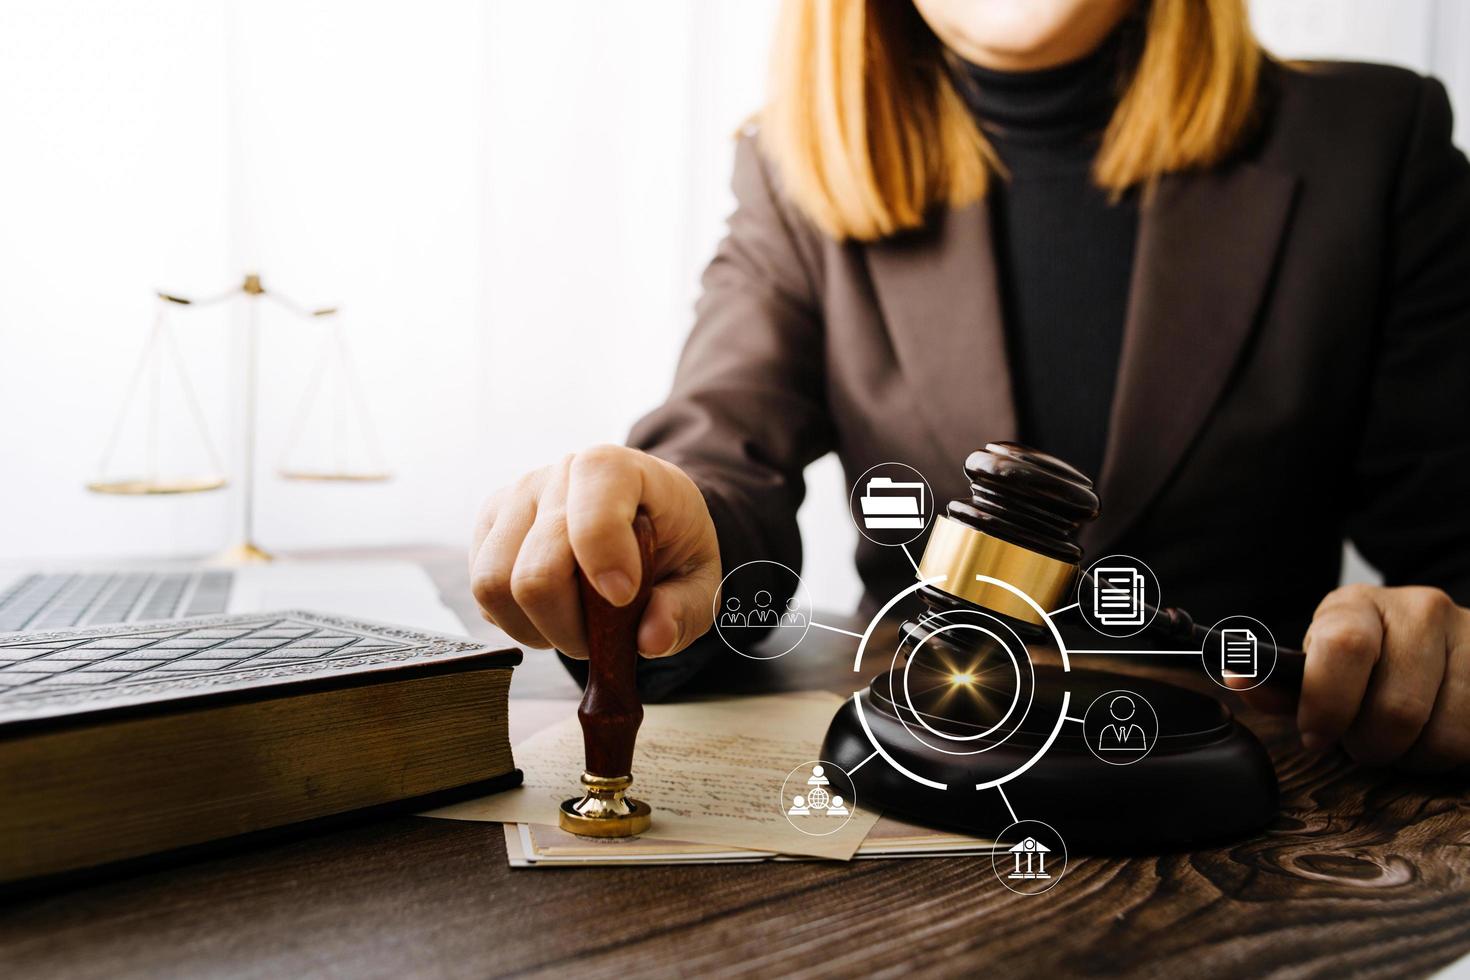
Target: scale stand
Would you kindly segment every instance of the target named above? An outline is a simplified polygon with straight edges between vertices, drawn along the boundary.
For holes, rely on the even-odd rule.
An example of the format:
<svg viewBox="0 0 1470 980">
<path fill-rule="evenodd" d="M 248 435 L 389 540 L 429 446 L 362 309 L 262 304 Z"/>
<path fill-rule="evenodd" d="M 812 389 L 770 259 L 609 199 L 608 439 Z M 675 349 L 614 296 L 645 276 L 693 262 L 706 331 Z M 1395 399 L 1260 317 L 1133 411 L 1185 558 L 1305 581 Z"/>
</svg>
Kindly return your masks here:
<svg viewBox="0 0 1470 980">
<path fill-rule="evenodd" d="M 193 493 L 223 488 L 227 483 L 212 439 L 164 312 L 169 304 L 190 307 L 210 306 L 243 298 L 247 305 L 243 412 L 240 541 L 217 556 L 215 563 L 233 565 L 267 562 L 273 557 L 254 540 L 255 482 L 258 418 L 259 304 L 262 297 L 302 319 L 336 318 L 337 307 L 309 309 L 264 287 L 258 274 L 251 273 L 236 287 L 201 301 L 159 291 L 160 310 L 129 387 L 99 467 L 101 475 L 86 486 L 92 492 L 130 496 Z M 382 464 L 369 414 L 339 326 L 309 382 L 287 444 L 288 456 L 318 395 L 316 388 L 336 351 L 346 414 L 356 414 L 372 465 L 370 470 L 354 470 L 343 464 L 340 452 L 335 465 L 322 469 L 281 467 L 282 478 L 320 482 L 383 482 L 391 477 Z M 159 415 L 158 405 L 165 350 L 170 359 L 213 471 L 212 475 L 161 477 L 157 459 Z M 144 476 L 108 476 L 129 407 L 145 376 L 153 378 L 146 444 Z"/>
</svg>

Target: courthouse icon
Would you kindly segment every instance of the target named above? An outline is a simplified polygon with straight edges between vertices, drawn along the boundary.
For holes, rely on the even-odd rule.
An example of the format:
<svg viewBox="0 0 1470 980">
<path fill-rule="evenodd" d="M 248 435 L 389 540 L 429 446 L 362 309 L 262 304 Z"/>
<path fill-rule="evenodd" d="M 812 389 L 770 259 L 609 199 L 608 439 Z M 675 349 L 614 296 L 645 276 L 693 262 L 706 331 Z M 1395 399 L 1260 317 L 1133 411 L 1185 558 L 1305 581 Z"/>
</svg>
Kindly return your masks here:
<svg viewBox="0 0 1470 980">
<path fill-rule="evenodd" d="M 1012 879 L 1048 879 L 1052 876 L 1045 870 L 1045 856 L 1052 850 L 1030 836 L 1019 843 L 1009 848 L 1009 852 L 1014 856 L 1015 864 L 1014 870 L 1007 876 Z"/>
</svg>

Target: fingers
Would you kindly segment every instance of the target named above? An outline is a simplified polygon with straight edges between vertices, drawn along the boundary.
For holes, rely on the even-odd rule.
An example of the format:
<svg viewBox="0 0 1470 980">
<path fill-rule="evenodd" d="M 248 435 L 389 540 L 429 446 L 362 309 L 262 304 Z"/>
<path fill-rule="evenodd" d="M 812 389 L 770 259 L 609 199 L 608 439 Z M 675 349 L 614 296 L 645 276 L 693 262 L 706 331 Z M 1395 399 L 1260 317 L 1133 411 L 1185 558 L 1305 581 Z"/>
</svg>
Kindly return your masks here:
<svg viewBox="0 0 1470 980">
<path fill-rule="evenodd" d="M 1311 750 L 1324 749 L 1342 738 L 1348 731 L 1357 715 L 1379 656 L 1383 637 L 1383 623 L 1377 606 L 1364 590 L 1348 587 L 1331 592 L 1318 607 L 1303 644 L 1307 654 L 1298 709 L 1298 723 L 1304 746 Z"/>
<path fill-rule="evenodd" d="M 1441 771 L 1470 763 L 1470 611 L 1456 610 L 1451 628 L 1447 633 L 1445 676 L 1428 721 L 1405 761 L 1410 767 L 1426 771 Z"/>
<path fill-rule="evenodd" d="M 565 462 L 552 470 L 543 486 L 535 520 L 521 545 L 511 574 L 510 591 L 515 604 L 541 636 L 551 645 L 570 656 L 580 659 L 586 658 L 585 633 L 576 580 L 576 569 L 566 530 L 565 508 L 569 463 Z"/>
<path fill-rule="evenodd" d="M 468 554 L 471 576 L 474 572 L 475 562 L 485 538 L 493 524 L 500 500 L 501 494 L 497 492 L 483 502 L 477 514 L 472 533 Z"/>
<path fill-rule="evenodd" d="M 1399 762 L 1419 769 L 1444 769 L 1470 762 L 1470 612 L 1456 607 L 1444 591 L 1420 587 L 1381 588 L 1354 585 L 1332 592 L 1320 605 L 1307 636 L 1307 654 L 1299 713 L 1303 742 L 1308 748 L 1323 748 L 1338 739 L 1357 761 L 1371 766 Z"/>
<path fill-rule="evenodd" d="M 571 463 L 566 508 L 567 535 L 574 559 L 600 594 L 616 606 L 626 605 L 637 593 L 641 576 L 641 561 L 632 523 L 644 491 L 644 467 L 639 460 L 639 455 L 621 447 L 597 447 L 576 455 Z"/>
<path fill-rule="evenodd" d="M 662 657 L 682 650 L 712 625 L 714 595 L 718 591 L 720 562 L 718 540 L 702 493 L 689 477 L 673 465 L 624 447 L 595 448 L 533 473 L 492 497 L 482 508 L 472 540 L 471 580 L 483 614 L 524 646 L 554 646 L 573 657 L 587 656 L 578 577 L 579 566 L 605 599 L 625 606 L 639 589 L 642 568 L 633 523 L 640 506 L 646 507 L 655 525 L 657 552 L 649 606 L 640 622 L 640 653 Z"/>
<path fill-rule="evenodd" d="M 681 651 L 713 625 L 714 598 L 720 583 L 718 559 L 704 561 L 683 573 L 664 580 L 654 587 L 640 625 L 638 636 L 638 646 L 642 656 L 654 658 L 670 656 Z"/>
<path fill-rule="evenodd" d="M 523 542 L 534 521 L 536 513 L 536 496 L 526 488 L 521 488 L 522 492 L 509 493 L 495 514 L 494 521 L 484 538 L 472 564 L 471 588 L 484 616 L 518 642 L 534 648 L 543 648 L 550 645 L 517 605 L 512 594 L 511 584 L 514 567 Z"/>
<path fill-rule="evenodd" d="M 1445 665 L 1445 620 L 1434 596 L 1445 595 L 1434 589 L 1402 589 L 1372 591 L 1384 624 L 1382 649 L 1363 706 L 1342 742 L 1353 757 L 1366 765 L 1385 765 L 1399 759 L 1415 743 L 1428 720 L 1443 678 Z"/>
</svg>

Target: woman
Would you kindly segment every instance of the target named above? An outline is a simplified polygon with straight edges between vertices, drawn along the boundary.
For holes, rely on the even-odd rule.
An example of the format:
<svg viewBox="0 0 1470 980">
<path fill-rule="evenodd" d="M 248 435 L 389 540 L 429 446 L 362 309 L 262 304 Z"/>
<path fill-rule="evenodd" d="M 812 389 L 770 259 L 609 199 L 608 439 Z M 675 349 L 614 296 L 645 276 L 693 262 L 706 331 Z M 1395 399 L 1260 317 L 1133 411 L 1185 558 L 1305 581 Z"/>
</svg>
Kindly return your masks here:
<svg viewBox="0 0 1470 980">
<path fill-rule="evenodd" d="M 1442 86 L 1402 70 L 1363 65 L 1285 66 L 1264 56 L 1250 34 L 1243 0 L 818 0 L 788 0 L 778 36 L 770 104 L 736 148 L 737 211 L 704 279 L 697 319 L 668 400 L 634 428 L 629 447 L 596 447 L 529 474 L 486 502 L 471 551 L 474 588 L 485 615 L 525 645 L 584 650 L 572 571 L 578 561 L 610 601 L 627 602 L 639 572 L 629 523 L 638 506 L 650 511 L 659 540 L 658 582 L 638 636 L 645 657 L 676 655 L 709 627 L 722 571 L 757 557 L 798 565 L 802 467 L 832 450 L 852 480 L 876 462 L 904 460 L 928 476 L 939 501 L 966 493 L 958 463 L 986 440 L 1017 438 L 1097 474 L 1104 513 L 1083 538 L 1089 553 L 1142 555 L 1167 585 L 1169 599 L 1204 620 L 1245 612 L 1302 641 L 1308 655 L 1297 718 L 1308 749 L 1340 743 L 1362 762 L 1442 769 L 1470 761 L 1470 453 L 1470 172 L 1450 141 L 1451 112 Z M 856 559 L 870 597 L 887 598 L 913 578 L 905 555 L 863 542 Z M 1392 586 L 1335 588 L 1344 537 L 1382 569 Z"/>
</svg>

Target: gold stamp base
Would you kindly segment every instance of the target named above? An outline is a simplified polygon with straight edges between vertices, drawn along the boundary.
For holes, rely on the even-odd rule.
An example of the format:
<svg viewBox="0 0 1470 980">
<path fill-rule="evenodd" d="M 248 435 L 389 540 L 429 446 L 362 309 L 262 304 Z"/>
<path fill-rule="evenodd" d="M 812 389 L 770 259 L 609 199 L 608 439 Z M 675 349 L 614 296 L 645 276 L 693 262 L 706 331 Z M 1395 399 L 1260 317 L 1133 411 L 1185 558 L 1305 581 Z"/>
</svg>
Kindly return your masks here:
<svg viewBox="0 0 1470 980">
<path fill-rule="evenodd" d="M 562 829 L 581 836 L 608 838 L 634 836 L 647 830 L 651 824 L 651 808 L 645 803 L 626 796 L 625 792 L 632 781 L 631 776 L 615 777 L 602 777 L 584 772 L 580 780 L 588 790 L 583 797 L 564 800 L 559 809 L 559 824 Z"/>
</svg>

